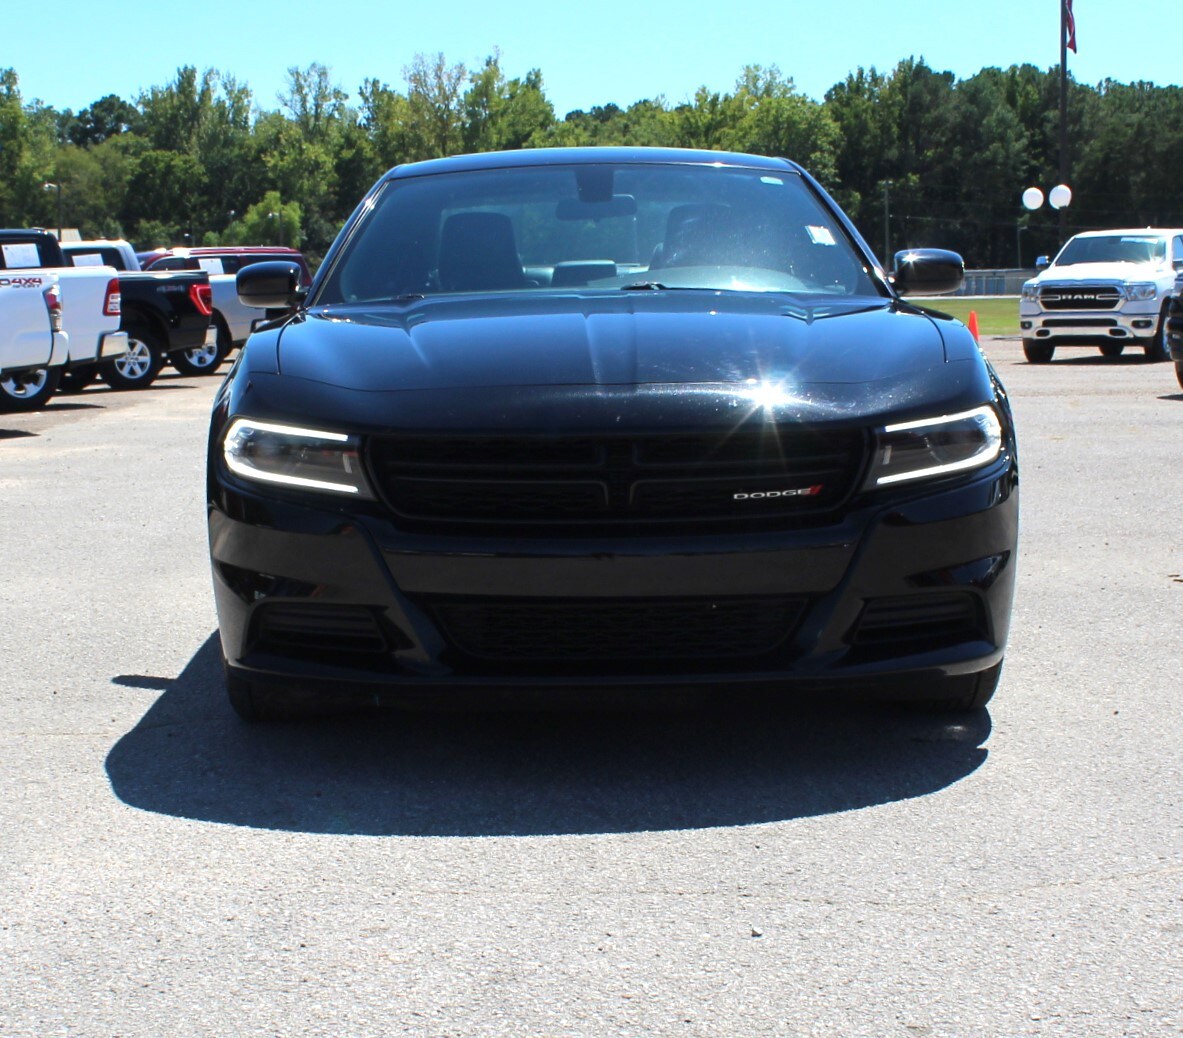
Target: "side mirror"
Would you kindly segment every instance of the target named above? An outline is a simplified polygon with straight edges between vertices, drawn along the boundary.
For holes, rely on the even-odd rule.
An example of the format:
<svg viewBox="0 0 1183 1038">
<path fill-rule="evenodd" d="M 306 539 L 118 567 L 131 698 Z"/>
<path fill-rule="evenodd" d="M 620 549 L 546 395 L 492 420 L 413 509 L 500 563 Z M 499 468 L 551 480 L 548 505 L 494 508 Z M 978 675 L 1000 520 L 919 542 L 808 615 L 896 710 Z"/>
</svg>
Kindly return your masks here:
<svg viewBox="0 0 1183 1038">
<path fill-rule="evenodd" d="M 1050 266 L 1050 258 L 1046 255 L 1041 255 L 1036 258 L 1035 265 L 1036 272 L 1041 272 Z"/>
<path fill-rule="evenodd" d="M 297 306 L 306 295 L 306 290 L 300 285 L 301 271 L 299 265 L 289 261 L 267 261 L 248 265 L 240 269 L 236 275 L 236 288 L 239 300 L 243 305 L 254 308 L 290 310 Z"/>
<path fill-rule="evenodd" d="M 894 258 L 894 270 L 892 278 L 896 290 L 902 295 L 933 295 L 946 294 L 957 291 L 964 283 L 965 270 L 963 258 L 955 252 L 941 249 L 914 249 L 897 252 Z"/>
</svg>

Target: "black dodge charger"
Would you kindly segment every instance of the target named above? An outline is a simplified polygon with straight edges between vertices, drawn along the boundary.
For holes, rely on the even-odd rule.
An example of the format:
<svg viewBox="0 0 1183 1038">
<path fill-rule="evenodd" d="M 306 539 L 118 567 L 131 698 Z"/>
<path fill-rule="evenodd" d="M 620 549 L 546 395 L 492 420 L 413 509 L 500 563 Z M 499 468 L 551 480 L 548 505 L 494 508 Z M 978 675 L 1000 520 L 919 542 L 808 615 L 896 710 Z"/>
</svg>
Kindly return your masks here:
<svg viewBox="0 0 1183 1038">
<path fill-rule="evenodd" d="M 262 263 L 238 273 L 239 297 L 271 312 L 243 349 L 215 400 L 209 440 L 208 519 L 214 585 L 230 703 L 246 719 L 377 703 L 634 702 L 747 687 L 764 694 L 883 695 L 968 710 L 985 705 L 999 681 L 1011 610 L 1018 520 L 1017 457 L 1010 407 L 997 376 L 962 323 L 904 301 L 905 295 L 954 291 L 964 275 L 959 256 L 935 249 L 898 253 L 889 273 L 820 185 L 792 161 L 713 152 L 593 148 L 472 155 L 399 166 L 379 180 L 348 220 L 307 290 L 293 264 Z"/>
</svg>

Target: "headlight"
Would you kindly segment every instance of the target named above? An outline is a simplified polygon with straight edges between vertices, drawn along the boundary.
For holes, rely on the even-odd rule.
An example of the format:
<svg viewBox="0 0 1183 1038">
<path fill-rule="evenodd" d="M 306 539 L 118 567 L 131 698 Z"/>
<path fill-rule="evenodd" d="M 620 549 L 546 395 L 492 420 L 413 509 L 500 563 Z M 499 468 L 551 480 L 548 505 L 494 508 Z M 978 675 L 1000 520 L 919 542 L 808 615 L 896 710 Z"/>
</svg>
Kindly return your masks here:
<svg viewBox="0 0 1183 1038">
<path fill-rule="evenodd" d="M 1156 299 L 1157 293 L 1157 286 L 1153 283 L 1131 283 L 1125 286 L 1125 290 L 1126 298 L 1131 301 L 1143 301 Z"/>
<path fill-rule="evenodd" d="M 356 438 L 341 433 L 303 428 L 239 418 L 233 421 L 224 436 L 223 455 L 228 468 L 243 479 L 317 491 L 344 494 L 366 499 L 374 498 L 362 471 Z"/>
<path fill-rule="evenodd" d="M 1029 301 L 1038 301 L 1038 285 L 1033 281 L 1028 281 L 1023 284 L 1021 290 L 1021 299 Z"/>
<path fill-rule="evenodd" d="M 987 465 L 1000 455 L 1002 447 L 1001 423 L 993 407 L 985 405 L 965 412 L 889 425 L 878 431 L 875 460 L 866 485 L 872 488 L 913 480 L 937 478 Z"/>
</svg>

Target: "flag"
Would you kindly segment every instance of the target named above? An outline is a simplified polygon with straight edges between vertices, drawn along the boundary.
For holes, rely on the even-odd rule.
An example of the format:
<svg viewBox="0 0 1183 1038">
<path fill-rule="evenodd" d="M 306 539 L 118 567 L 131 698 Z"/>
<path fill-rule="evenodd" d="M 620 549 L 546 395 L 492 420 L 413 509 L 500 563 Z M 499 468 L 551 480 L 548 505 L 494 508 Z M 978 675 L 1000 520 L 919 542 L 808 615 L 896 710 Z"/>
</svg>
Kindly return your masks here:
<svg viewBox="0 0 1183 1038">
<path fill-rule="evenodd" d="M 1075 24 L 1072 6 L 1074 0 L 1063 0 L 1064 8 L 1064 29 L 1066 40 L 1066 46 L 1074 52 L 1072 53 L 1077 53 L 1077 47 L 1075 29 Z"/>
</svg>

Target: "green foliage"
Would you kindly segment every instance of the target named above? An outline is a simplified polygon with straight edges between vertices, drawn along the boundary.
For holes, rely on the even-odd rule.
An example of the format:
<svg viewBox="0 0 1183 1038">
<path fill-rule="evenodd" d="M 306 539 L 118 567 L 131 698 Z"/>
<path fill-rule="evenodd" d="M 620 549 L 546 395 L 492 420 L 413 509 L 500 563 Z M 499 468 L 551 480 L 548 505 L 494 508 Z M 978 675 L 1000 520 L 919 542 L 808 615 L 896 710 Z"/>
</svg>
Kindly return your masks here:
<svg viewBox="0 0 1183 1038">
<path fill-rule="evenodd" d="M 300 204 L 296 202 L 283 203 L 279 191 L 268 191 L 260 201 L 250 206 L 240 218 L 229 225 L 222 236 L 222 244 L 244 245 L 265 244 L 299 248 L 303 239 L 302 226 L 303 213 Z"/>
<path fill-rule="evenodd" d="M 660 95 L 622 107 L 612 102 L 556 117 L 539 68 L 512 78 L 495 50 L 477 70 L 435 55 L 417 54 L 395 87 L 372 77 L 360 84 L 354 105 L 323 64 L 290 68 L 276 108 L 260 107 L 246 85 L 216 70 L 183 66 L 172 80 L 129 101 L 108 93 L 76 114 L 22 101 L 16 70 L 0 68 L 0 225 L 74 226 L 89 235 L 124 235 L 143 246 L 214 242 L 299 244 L 315 257 L 326 250 L 342 221 L 377 177 L 393 165 L 461 152 L 576 145 L 643 145 L 746 151 L 799 161 L 831 191 L 877 249 L 927 244 L 956 248 L 972 266 L 1012 266 L 1019 245 L 1028 259 L 1059 244 L 1058 216 L 1047 209 L 1028 215 L 1019 207 L 1019 193 L 1032 184 L 1048 189 L 1059 179 L 1058 69 L 987 68 L 962 81 L 911 56 L 887 72 L 858 68 L 829 90 L 821 103 L 803 95 L 777 65 L 745 67 L 731 92 L 698 89 L 692 101 L 671 107 Z M 1177 170 L 1183 167 L 1183 89 L 1145 83 L 1084 85 L 1069 80 L 1070 182 L 1075 192 L 1067 230 L 1120 225 L 1183 225 Z"/>
</svg>

